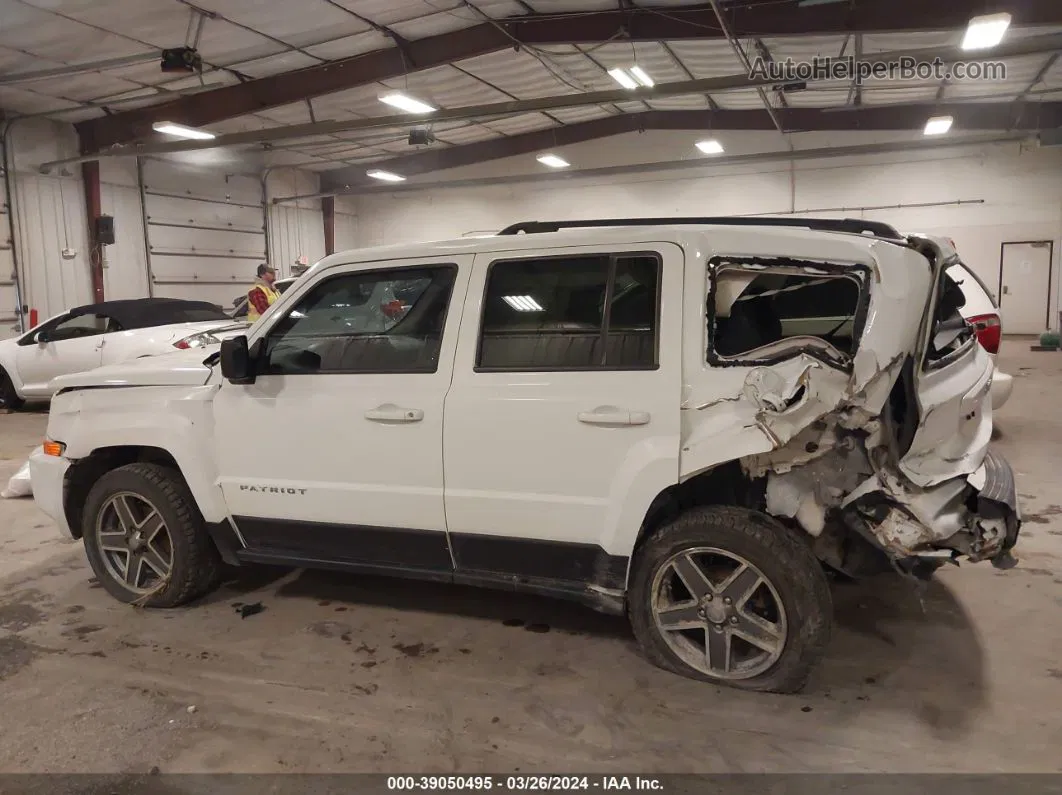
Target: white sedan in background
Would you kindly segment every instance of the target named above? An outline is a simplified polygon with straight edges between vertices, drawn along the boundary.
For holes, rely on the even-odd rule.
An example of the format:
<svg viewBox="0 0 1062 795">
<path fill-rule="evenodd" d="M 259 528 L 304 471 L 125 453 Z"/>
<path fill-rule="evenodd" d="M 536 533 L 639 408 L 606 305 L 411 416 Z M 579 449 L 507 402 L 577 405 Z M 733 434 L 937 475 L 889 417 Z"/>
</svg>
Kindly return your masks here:
<svg viewBox="0 0 1062 795">
<path fill-rule="evenodd" d="M 81 372 L 142 357 L 218 343 L 227 335 L 241 332 L 246 324 L 237 324 L 217 306 L 206 302 L 161 298 L 147 298 L 106 302 L 79 307 L 44 322 L 20 337 L 0 341 L 0 408 L 18 409 L 26 400 L 47 400 L 52 396 L 51 381 L 57 376 Z"/>
</svg>

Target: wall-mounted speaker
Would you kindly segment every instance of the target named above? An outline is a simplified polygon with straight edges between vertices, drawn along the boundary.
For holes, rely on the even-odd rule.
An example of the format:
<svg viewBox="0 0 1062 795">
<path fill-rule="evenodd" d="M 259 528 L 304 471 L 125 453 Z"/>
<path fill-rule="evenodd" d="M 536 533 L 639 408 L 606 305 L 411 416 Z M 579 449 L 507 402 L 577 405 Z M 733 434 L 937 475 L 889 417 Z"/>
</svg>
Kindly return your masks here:
<svg viewBox="0 0 1062 795">
<path fill-rule="evenodd" d="M 114 220 L 112 216 L 106 215 L 101 215 L 96 218 L 95 225 L 95 229 L 96 241 L 102 245 L 113 245 L 115 242 L 115 235 Z"/>
</svg>

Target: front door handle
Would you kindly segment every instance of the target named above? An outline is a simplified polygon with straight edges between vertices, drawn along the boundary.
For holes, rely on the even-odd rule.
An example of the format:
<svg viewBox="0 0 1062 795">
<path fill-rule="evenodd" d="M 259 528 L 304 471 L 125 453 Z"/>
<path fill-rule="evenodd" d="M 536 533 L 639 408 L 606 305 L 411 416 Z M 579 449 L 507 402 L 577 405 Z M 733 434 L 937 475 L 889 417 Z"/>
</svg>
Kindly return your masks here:
<svg viewBox="0 0 1062 795">
<path fill-rule="evenodd" d="M 384 404 L 365 412 L 365 418 L 371 421 L 390 423 L 411 423 L 423 421 L 424 413 L 421 409 L 405 408 L 391 404 Z"/>
<path fill-rule="evenodd" d="M 580 422 L 587 424 L 616 427 L 623 426 L 646 425 L 650 420 L 650 413 L 643 411 L 635 411 L 608 406 L 603 406 L 587 412 L 581 412 L 576 416 Z"/>
</svg>

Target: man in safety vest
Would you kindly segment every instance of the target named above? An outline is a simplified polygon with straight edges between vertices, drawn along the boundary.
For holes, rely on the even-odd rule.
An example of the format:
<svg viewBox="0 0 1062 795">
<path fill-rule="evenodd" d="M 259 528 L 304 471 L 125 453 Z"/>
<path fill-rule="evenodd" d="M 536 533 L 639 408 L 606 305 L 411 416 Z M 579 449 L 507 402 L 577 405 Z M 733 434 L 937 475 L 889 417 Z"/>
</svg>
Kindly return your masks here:
<svg viewBox="0 0 1062 795">
<path fill-rule="evenodd" d="M 253 286 L 248 293 L 248 305 L 247 318 L 248 322 L 254 322 L 280 297 L 280 293 L 273 287 L 276 277 L 276 270 L 267 263 L 262 263 L 257 268 L 257 277 Z"/>
</svg>

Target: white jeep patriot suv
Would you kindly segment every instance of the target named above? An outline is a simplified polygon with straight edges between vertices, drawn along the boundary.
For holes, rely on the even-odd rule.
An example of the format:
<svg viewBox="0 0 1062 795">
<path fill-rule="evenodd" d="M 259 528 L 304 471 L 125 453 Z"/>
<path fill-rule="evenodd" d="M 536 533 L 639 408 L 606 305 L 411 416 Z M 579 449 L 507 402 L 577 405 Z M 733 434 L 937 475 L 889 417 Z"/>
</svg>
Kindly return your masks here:
<svg viewBox="0 0 1062 795">
<path fill-rule="evenodd" d="M 44 451 L 31 460 L 35 499 L 69 536 L 83 539 L 90 564 L 106 590 L 119 600 L 164 608 L 189 602 L 217 585 L 220 561 L 335 568 L 521 590 L 576 599 L 602 611 L 626 612 L 648 659 L 677 673 L 753 690 L 799 690 L 827 643 L 832 613 L 825 566 L 855 576 L 890 568 L 921 578 L 949 559 L 1010 564 L 1020 522 L 1012 469 L 990 451 L 992 361 L 961 316 L 962 292 L 945 273 L 955 253 L 926 238 L 905 238 L 886 225 L 852 220 L 681 218 L 519 224 L 493 236 L 341 253 L 318 262 L 250 330 L 207 357 L 198 349 L 58 379 Z"/>
</svg>

